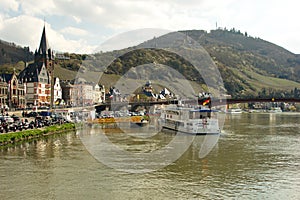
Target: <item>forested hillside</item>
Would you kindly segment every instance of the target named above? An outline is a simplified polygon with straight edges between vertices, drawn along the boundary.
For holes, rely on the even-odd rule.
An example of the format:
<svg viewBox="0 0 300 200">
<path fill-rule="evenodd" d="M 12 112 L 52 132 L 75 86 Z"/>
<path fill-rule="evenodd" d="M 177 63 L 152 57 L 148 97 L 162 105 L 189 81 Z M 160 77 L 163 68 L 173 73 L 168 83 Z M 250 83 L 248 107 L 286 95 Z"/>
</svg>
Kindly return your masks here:
<svg viewBox="0 0 300 200">
<path fill-rule="evenodd" d="M 212 59 L 214 63 L 220 71 L 227 93 L 236 98 L 251 97 L 300 97 L 299 91 L 300 85 L 300 56 L 274 44 L 256 37 L 251 37 L 247 32 L 243 33 L 238 30 L 232 29 L 217 29 L 209 32 L 201 30 L 178 31 L 187 38 L 191 38 L 202 46 Z M 55 75 L 63 79 L 70 79 L 74 77 L 79 69 L 82 73 L 88 71 L 103 72 L 102 81 L 105 80 L 103 84 L 110 85 L 109 80 L 116 80 L 130 69 L 130 68 L 149 63 L 155 63 L 169 66 L 181 74 L 195 85 L 201 85 L 201 89 L 205 89 L 203 77 L 193 68 L 192 64 L 183 58 L 169 51 L 160 49 L 146 49 L 140 48 L 146 43 L 154 43 L 160 40 L 163 36 L 159 38 L 155 38 L 140 45 L 125 49 L 108 52 L 101 52 L 91 55 L 68 54 L 64 56 L 70 58 L 64 60 L 56 58 L 55 65 L 56 66 Z M 28 62 L 33 60 L 33 55 L 27 47 L 23 48 L 0 40 L 0 57 L 1 73 L 12 72 L 14 67 L 17 72 L 23 69 L 24 65 L 24 61 Z M 152 78 L 159 78 L 159 74 L 157 74 Z M 152 70 L 149 70 L 148 74 L 152 74 Z M 131 74 L 133 78 L 137 74 Z"/>
</svg>

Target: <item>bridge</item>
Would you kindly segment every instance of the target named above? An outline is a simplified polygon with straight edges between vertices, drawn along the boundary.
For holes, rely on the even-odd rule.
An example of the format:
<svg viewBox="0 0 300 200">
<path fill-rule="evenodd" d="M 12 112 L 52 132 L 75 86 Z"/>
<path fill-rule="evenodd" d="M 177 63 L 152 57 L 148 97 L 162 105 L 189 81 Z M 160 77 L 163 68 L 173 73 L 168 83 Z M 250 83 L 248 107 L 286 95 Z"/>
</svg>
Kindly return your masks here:
<svg viewBox="0 0 300 200">
<path fill-rule="evenodd" d="M 133 110 L 134 110 L 139 106 L 150 107 L 155 105 L 159 105 L 178 104 L 180 100 L 174 99 L 172 100 L 148 101 L 136 101 L 128 102 L 130 101 L 116 102 L 109 102 L 101 104 L 95 105 L 97 111 L 104 110 L 109 107 L 109 110 L 120 110 L 120 108 L 125 107 L 130 107 L 132 111 Z M 252 103 L 275 102 L 296 103 L 300 103 L 300 99 L 296 98 L 257 98 L 237 99 L 213 99 L 215 98 L 211 99 L 211 106 L 215 106 L 226 105 L 241 103 Z M 188 104 L 191 103 L 196 103 L 196 100 L 184 100 L 186 101 L 181 101 Z"/>
<path fill-rule="evenodd" d="M 242 103 L 252 103 L 275 102 L 295 103 L 300 103 L 300 99 L 294 98 L 249 98 L 247 99 L 217 99 L 213 100 L 215 104 L 214 105 L 218 104 L 219 105 L 231 104 Z M 225 101 L 225 103 L 221 103 L 224 101 Z"/>
</svg>

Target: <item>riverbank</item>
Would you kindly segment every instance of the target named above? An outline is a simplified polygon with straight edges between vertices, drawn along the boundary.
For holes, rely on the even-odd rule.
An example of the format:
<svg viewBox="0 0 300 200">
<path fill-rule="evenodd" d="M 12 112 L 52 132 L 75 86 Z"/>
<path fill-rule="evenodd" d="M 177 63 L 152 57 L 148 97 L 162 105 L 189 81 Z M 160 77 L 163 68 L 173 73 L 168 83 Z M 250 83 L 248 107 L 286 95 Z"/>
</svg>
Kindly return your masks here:
<svg viewBox="0 0 300 200">
<path fill-rule="evenodd" d="M 4 134 L 0 134 L 0 146 L 13 145 L 18 143 L 22 141 L 26 141 L 42 137 L 46 137 L 46 136 L 60 133 L 70 131 L 75 130 L 75 124 L 73 123 L 64 123 L 66 124 L 56 125 L 55 125 L 39 129 L 28 130 L 17 132 L 12 132 Z"/>
</svg>

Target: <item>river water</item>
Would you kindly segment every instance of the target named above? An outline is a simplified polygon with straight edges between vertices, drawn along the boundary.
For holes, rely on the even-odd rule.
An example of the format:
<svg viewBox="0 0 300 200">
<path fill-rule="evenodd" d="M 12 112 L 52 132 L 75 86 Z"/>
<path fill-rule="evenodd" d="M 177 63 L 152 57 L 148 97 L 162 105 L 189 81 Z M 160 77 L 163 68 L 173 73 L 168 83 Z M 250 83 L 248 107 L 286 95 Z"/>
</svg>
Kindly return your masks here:
<svg viewBox="0 0 300 200">
<path fill-rule="evenodd" d="M 117 155 L 108 149 L 103 150 L 99 159 L 88 142 L 98 140 L 99 146 L 109 147 L 104 144 L 106 140 L 97 138 L 94 129 L 87 129 L 82 136 L 80 132 L 63 134 L 36 141 L 25 143 L 12 147 L 0 149 L 0 199 L 300 199 L 300 115 L 287 113 L 277 114 L 258 113 L 246 114 L 226 114 L 225 124 L 220 137 L 212 136 L 212 139 L 204 136 L 196 136 L 193 141 L 184 152 L 174 152 L 179 158 L 174 162 L 160 162 L 168 157 L 163 155 L 157 159 L 157 154 L 150 153 L 170 144 L 174 138 L 179 138 L 176 144 L 180 144 L 180 140 L 190 140 L 184 136 L 178 136 L 173 133 L 159 133 L 151 137 L 135 137 L 135 133 L 131 134 L 115 131 L 106 133 L 106 138 L 125 152 L 130 152 L 134 155 L 138 153 L 149 155 L 147 162 L 130 159 Z M 135 171 L 154 164 L 159 162 L 163 163 L 156 169 L 148 172 Z M 206 152 L 202 149 L 205 139 L 218 142 Z M 118 169 L 114 168 L 100 159 L 104 157 L 122 166 Z M 125 165 L 129 170 L 123 170 Z M 143 166 L 135 169 L 133 166 Z"/>
</svg>

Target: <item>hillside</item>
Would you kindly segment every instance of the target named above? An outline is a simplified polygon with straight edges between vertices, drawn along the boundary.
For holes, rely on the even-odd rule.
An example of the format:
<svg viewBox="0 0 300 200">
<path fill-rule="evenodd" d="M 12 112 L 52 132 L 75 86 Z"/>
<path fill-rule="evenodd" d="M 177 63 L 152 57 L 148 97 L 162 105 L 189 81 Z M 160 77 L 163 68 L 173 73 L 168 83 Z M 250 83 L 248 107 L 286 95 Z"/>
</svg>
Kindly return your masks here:
<svg viewBox="0 0 300 200">
<path fill-rule="evenodd" d="M 149 46 L 157 47 L 169 42 L 175 48 L 182 46 L 190 41 L 189 37 L 200 44 L 203 48 L 202 50 L 196 49 L 192 51 L 197 54 L 207 54 L 212 60 L 221 74 L 227 93 L 236 98 L 258 96 L 265 97 L 269 96 L 276 97 L 289 96 L 294 97 L 299 96 L 300 80 L 300 56 L 292 53 L 281 47 L 259 38 L 254 38 L 246 34 L 234 29 L 228 30 L 219 29 L 208 32 L 199 30 L 178 31 L 184 36 L 180 39 L 172 37 L 173 32 L 168 35 L 172 40 L 166 41 L 167 35 L 147 41 L 139 45 L 125 49 L 102 53 L 98 53 L 91 55 L 81 55 L 71 54 L 70 60 L 56 60 L 56 67 L 55 74 L 62 79 L 70 79 L 76 76 L 78 69 L 83 74 L 90 72 L 95 76 L 99 76 L 96 72 L 102 75 L 100 82 L 107 87 L 111 86 L 118 81 L 120 77 L 126 77 L 129 83 L 123 84 L 124 87 L 133 84 L 142 84 L 141 80 L 148 79 L 152 81 L 156 80 L 161 83 L 173 84 L 176 90 L 185 90 L 181 83 L 184 79 L 188 80 L 195 90 L 195 92 L 206 90 L 205 82 L 203 78 L 194 68 L 192 63 L 177 55 L 168 49 L 146 48 L 142 47 Z M 200 73 L 209 77 L 213 76 L 209 66 Z M 15 56 L 14 61 L 25 60 L 23 53 L 23 58 Z M 16 70 L 22 69 L 22 63 L 17 63 Z M 162 66 L 169 66 L 172 70 L 165 71 Z M 205 66 L 210 65 L 208 61 L 204 59 Z M 1 65 L 1 69 L 5 69 L 4 65 Z M 23 48 L 18 48 L 19 52 Z M 9 70 L 9 65 L 5 65 Z M 86 78 L 90 78 L 87 74 Z M 94 76 L 93 79 L 98 80 Z"/>
<path fill-rule="evenodd" d="M 244 66 L 256 70 L 260 73 L 279 78 L 291 79 L 292 80 L 299 81 L 300 75 L 300 56 L 292 53 L 279 46 L 263 40 L 259 38 L 254 38 L 234 30 L 230 31 L 217 29 L 219 30 L 214 30 L 209 33 L 194 31 L 187 31 L 183 32 L 203 45 L 213 58 L 219 62 L 225 64 L 226 66 L 238 68 Z"/>
<path fill-rule="evenodd" d="M 181 31 L 179 32 L 198 42 L 207 52 L 213 60 L 220 72 L 227 92 L 236 98 L 254 96 L 266 96 L 270 95 L 277 97 L 294 95 L 292 91 L 296 88 L 300 88 L 300 56 L 292 53 L 279 46 L 258 38 L 253 38 L 246 33 L 244 34 L 239 31 L 233 30 L 223 30 L 220 29 L 209 32 L 199 30 Z M 200 84 L 204 84 L 203 79 L 193 71 L 192 64 L 169 53 L 151 49 L 140 49 L 144 46 L 154 46 L 166 42 L 162 39 L 166 36 L 159 37 L 134 47 L 117 51 L 95 54 L 92 59 L 86 62 L 84 68 L 88 70 L 103 71 L 107 74 L 115 74 L 121 76 L 133 66 L 138 66 L 151 63 L 157 63 L 167 65 L 175 69 L 186 77 L 190 81 L 194 81 Z M 130 70 L 131 78 L 138 77 L 138 73 L 134 70 Z M 148 72 L 151 73 L 153 78 L 153 65 L 152 68 L 148 68 Z M 180 45 L 174 37 L 174 42 L 173 46 Z M 150 77 L 148 73 L 143 75 Z M 160 74 L 156 74 L 157 79 Z M 113 60 L 114 56 L 118 58 Z M 109 66 L 104 69 L 104 66 Z"/>
<path fill-rule="evenodd" d="M 18 46 L 13 43 L 9 43 L 2 40 L 0 40 L 0 65 L 9 63 L 10 64 L 14 64 L 19 62 L 20 61 L 24 61 L 29 62 L 27 61 L 32 61 L 34 57 L 32 52 L 30 52 L 29 47 L 22 47 Z"/>
<path fill-rule="evenodd" d="M 288 95 L 285 91 L 298 87 L 299 89 L 300 73 L 300 56 L 292 53 L 283 48 L 271 43 L 258 38 L 249 37 L 247 34 L 243 34 L 233 29 L 231 30 L 215 30 L 208 33 L 196 31 L 185 31 L 188 35 L 202 44 L 211 56 L 217 65 L 221 73 L 227 90 L 234 96 L 258 96 L 264 89 L 277 91 L 276 96 L 284 96 Z"/>
</svg>

